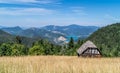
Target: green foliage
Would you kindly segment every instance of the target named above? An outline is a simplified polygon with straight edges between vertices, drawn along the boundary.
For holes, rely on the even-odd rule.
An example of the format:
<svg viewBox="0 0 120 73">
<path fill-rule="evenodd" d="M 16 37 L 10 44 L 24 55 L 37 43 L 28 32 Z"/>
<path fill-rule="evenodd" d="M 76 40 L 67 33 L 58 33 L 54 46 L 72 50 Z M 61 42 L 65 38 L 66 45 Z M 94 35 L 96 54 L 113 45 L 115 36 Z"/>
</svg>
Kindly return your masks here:
<svg viewBox="0 0 120 73">
<path fill-rule="evenodd" d="M 16 36 L 16 43 L 21 44 L 22 42 L 22 40 L 20 36 Z"/>
<path fill-rule="evenodd" d="M 67 55 L 73 55 L 75 47 L 74 40 L 71 36 L 69 43 L 68 42 L 68 47 L 66 48 L 65 53 Z"/>
<path fill-rule="evenodd" d="M 79 48 L 84 42 L 84 40 L 80 40 L 80 38 L 77 42 L 76 46 L 74 47 Z"/>
<path fill-rule="evenodd" d="M 25 50 L 24 52 L 25 48 L 24 45 L 18 44 L 13 44 L 11 47 L 11 51 L 12 49 L 11 54 L 13 56 L 18 56 L 25 55 Z"/>
<path fill-rule="evenodd" d="M 74 48 L 74 41 L 72 37 L 71 36 L 70 42 L 69 40 L 68 47 L 69 49 Z"/>
<path fill-rule="evenodd" d="M 44 55 L 44 51 L 43 47 L 39 45 L 37 45 L 33 46 L 31 49 L 30 47 L 29 54 L 32 55 Z"/>
<path fill-rule="evenodd" d="M 61 47 L 56 45 L 54 45 L 50 43 L 46 40 L 40 40 L 34 43 L 32 48 L 29 49 L 29 54 L 34 55 L 59 55 L 59 54 Z"/>
<path fill-rule="evenodd" d="M 10 56 L 11 54 L 11 45 L 6 43 L 3 43 L 0 47 L 0 56 Z"/>
<path fill-rule="evenodd" d="M 119 52 L 120 54 L 120 46 L 119 48 L 120 44 L 120 23 L 116 23 L 116 24 L 109 25 L 100 29 L 92 34 L 87 40 L 89 40 L 93 41 L 102 52 L 103 56 L 108 57 L 115 57 L 120 56 Z"/>
<path fill-rule="evenodd" d="M 1 30 L 0 31 L 0 44 L 5 43 L 6 43 L 12 42 L 13 44 L 14 40 L 13 38 L 15 38 L 10 34 Z"/>
</svg>

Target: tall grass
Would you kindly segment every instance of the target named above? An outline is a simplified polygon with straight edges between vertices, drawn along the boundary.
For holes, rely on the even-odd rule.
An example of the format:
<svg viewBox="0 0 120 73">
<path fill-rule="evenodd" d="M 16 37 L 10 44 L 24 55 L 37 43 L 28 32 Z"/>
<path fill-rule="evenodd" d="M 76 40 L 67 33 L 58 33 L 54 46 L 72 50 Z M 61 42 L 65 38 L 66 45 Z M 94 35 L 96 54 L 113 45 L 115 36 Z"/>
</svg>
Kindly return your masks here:
<svg viewBox="0 0 120 73">
<path fill-rule="evenodd" d="M 120 73 L 120 58 L 79 58 L 75 56 L 68 56 L 70 57 L 66 56 L 29 56 L 25 57 L 0 57 L 0 73 Z"/>
</svg>

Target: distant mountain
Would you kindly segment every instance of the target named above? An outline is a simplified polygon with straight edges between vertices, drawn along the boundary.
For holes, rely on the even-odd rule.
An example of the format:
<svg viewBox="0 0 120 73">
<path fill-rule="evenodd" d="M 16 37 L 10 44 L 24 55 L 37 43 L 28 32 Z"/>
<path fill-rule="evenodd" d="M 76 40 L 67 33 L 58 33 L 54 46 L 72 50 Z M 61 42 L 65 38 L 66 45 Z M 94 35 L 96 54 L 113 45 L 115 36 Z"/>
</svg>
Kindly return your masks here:
<svg viewBox="0 0 120 73">
<path fill-rule="evenodd" d="M 82 26 L 74 24 L 67 26 L 57 26 L 51 25 L 40 28 L 43 29 L 48 30 L 52 32 L 58 32 L 63 34 L 67 37 L 71 37 L 69 36 L 73 37 L 71 36 L 76 37 L 74 36 L 81 38 L 86 38 L 87 37 L 99 28 L 100 27 L 92 26 Z"/>
<path fill-rule="evenodd" d="M 16 35 L 17 34 L 21 31 L 24 30 L 18 26 L 14 27 L 6 27 L 0 28 L 6 32 L 8 32 L 8 33 Z"/>
<path fill-rule="evenodd" d="M 41 38 L 46 39 L 54 43 L 59 43 L 59 39 L 57 39 L 61 36 L 65 37 L 63 36 L 66 36 L 60 33 L 54 32 L 52 32 L 44 29 L 34 28 L 30 28 L 25 30 L 24 30 L 19 33 L 18 34 L 18 35 L 32 38 Z M 61 42 L 61 41 L 60 40 L 60 42 Z"/>
<path fill-rule="evenodd" d="M 0 28 L 4 28 L 4 26 L 0 26 Z"/>
<path fill-rule="evenodd" d="M 67 26 L 61 26 L 49 25 L 44 27 L 38 28 L 32 28 L 24 29 L 18 26 L 14 27 L 5 27 L 0 29 L 8 33 L 15 35 L 16 35 L 32 38 L 41 38 L 46 39 L 54 43 L 57 43 L 58 44 L 62 42 L 66 42 L 70 40 L 69 39 L 72 37 L 75 38 L 73 39 L 77 41 L 79 38 L 84 39 L 82 38 L 86 38 L 100 27 L 92 26 L 82 26 L 74 24 Z"/>
<path fill-rule="evenodd" d="M 15 43 L 16 41 L 16 36 L 10 34 L 2 30 L 0 30 L 0 44 L 5 43 Z M 25 37 L 19 36 L 21 39 L 22 40 L 21 43 L 28 47 L 32 46 L 33 42 L 37 41 L 39 39 Z M 41 39 L 40 37 L 39 40 Z"/>
</svg>

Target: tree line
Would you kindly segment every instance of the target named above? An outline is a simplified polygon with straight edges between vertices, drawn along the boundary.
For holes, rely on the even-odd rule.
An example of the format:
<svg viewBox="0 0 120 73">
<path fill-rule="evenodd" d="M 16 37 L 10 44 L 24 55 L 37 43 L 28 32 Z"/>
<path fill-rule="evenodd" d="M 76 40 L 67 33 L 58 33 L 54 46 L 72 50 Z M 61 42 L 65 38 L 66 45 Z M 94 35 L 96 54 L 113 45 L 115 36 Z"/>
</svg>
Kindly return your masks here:
<svg viewBox="0 0 120 73">
<path fill-rule="evenodd" d="M 0 56 L 18 56 L 33 55 L 76 55 L 76 51 L 80 45 L 81 45 L 83 41 L 81 40 L 80 40 L 76 43 L 75 43 L 73 38 L 71 37 L 70 41 L 66 44 L 62 45 L 57 45 L 53 44 L 46 40 L 41 39 L 33 43 L 31 47 L 28 47 L 21 43 L 22 41 L 22 40 L 18 35 L 16 38 L 16 42 L 12 43 L 4 43 L 0 44 Z"/>
</svg>

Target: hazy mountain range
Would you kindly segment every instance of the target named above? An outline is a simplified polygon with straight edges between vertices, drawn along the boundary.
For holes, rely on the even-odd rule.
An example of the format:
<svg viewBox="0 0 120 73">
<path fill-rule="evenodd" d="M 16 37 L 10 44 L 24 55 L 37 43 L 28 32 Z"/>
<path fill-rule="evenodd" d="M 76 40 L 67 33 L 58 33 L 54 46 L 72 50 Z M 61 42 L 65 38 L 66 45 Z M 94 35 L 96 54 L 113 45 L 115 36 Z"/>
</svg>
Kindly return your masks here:
<svg viewBox="0 0 120 73">
<path fill-rule="evenodd" d="M 25 29 L 22 28 L 18 26 L 14 27 L 1 27 L 0 29 L 8 33 L 13 35 L 17 35 L 31 38 L 41 38 L 46 39 L 52 42 L 57 43 L 68 41 L 70 37 L 72 37 L 76 40 L 80 38 L 82 38 L 80 39 L 86 38 L 92 33 L 98 29 L 100 27 L 92 26 L 82 26 L 74 24 L 67 26 L 60 26 L 50 25 L 38 28 L 33 27 Z"/>
</svg>

